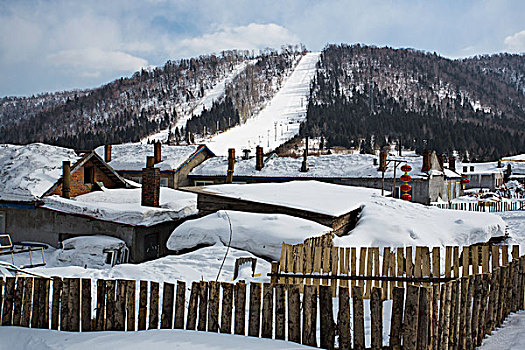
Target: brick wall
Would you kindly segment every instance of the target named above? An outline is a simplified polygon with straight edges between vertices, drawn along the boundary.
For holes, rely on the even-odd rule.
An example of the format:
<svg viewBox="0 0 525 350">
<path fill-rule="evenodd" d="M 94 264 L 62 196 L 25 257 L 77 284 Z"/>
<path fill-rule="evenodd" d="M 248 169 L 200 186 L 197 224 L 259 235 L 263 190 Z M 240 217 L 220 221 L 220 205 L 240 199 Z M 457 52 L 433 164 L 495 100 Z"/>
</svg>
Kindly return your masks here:
<svg viewBox="0 0 525 350">
<path fill-rule="evenodd" d="M 142 175 L 142 198 L 141 205 L 146 206 L 159 207 L 160 189 L 160 168 L 153 167 L 151 168 L 143 168 Z"/>
<path fill-rule="evenodd" d="M 71 181 L 70 196 L 73 197 L 87 193 L 91 192 L 95 182 L 102 182 L 106 188 L 111 188 L 115 187 L 114 182 L 109 178 L 97 167 L 90 161 L 88 161 L 81 167 L 77 170 L 71 174 Z M 85 167 L 94 167 L 94 179 L 93 183 L 89 184 L 84 183 L 84 171 Z M 60 185 L 53 191 L 52 195 L 53 194 L 62 195 L 62 185 Z"/>
</svg>

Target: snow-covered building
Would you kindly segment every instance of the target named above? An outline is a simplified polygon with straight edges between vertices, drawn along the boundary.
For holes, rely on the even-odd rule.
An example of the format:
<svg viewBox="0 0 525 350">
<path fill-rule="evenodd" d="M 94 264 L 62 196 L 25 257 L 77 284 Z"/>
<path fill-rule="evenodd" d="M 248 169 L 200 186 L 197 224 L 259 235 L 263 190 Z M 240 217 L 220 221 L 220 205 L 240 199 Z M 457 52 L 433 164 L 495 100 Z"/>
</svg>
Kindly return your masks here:
<svg viewBox="0 0 525 350">
<path fill-rule="evenodd" d="M 427 152 L 424 157 L 412 153 L 402 157 L 396 156 L 387 156 L 388 165 L 383 178 L 383 174 L 379 169 L 379 161 L 378 156 L 366 154 L 338 154 L 315 156 L 308 156 L 309 171 L 301 172 L 303 158 L 269 156 L 264 160 L 259 160 L 255 157 L 247 159 L 237 158 L 234 167 L 233 182 L 242 183 L 283 182 L 298 180 L 314 180 L 331 183 L 379 189 L 383 188 L 387 192 L 395 191 L 395 197 L 399 197 L 399 190 L 402 183 L 399 177 L 404 174 L 399 168 L 404 164 L 409 164 L 413 169 L 410 173 L 412 180 L 410 184 L 412 188 L 411 195 L 414 202 L 425 204 L 441 201 L 447 201 L 462 195 L 461 175 L 453 170 L 444 168 L 435 153 Z M 216 184 L 225 182 L 228 165 L 228 157 L 213 157 L 193 169 L 188 176 L 194 186 L 199 186 Z"/>
<path fill-rule="evenodd" d="M 165 243 L 173 229 L 186 217 L 196 214 L 196 196 L 167 188 L 156 188 L 158 207 L 142 206 L 145 188 L 135 187 L 122 177 L 95 152 L 79 154 L 70 149 L 42 144 L 31 144 L 26 146 L 10 145 L 0 145 L 0 232 L 8 232 L 14 241 L 29 241 L 46 243 L 57 247 L 63 240 L 74 237 L 88 235 L 104 235 L 113 236 L 125 241 L 130 249 L 130 257 L 132 261 L 141 261 L 158 257 L 167 253 Z"/>
<path fill-rule="evenodd" d="M 154 157 L 156 167 L 160 168 L 160 183 L 162 187 L 176 188 L 189 185 L 187 177 L 188 173 L 195 167 L 214 155 L 206 145 L 183 145 L 179 146 L 171 145 L 166 145 L 159 143 L 150 144 L 136 143 L 100 146 L 94 151 L 101 157 L 103 157 L 106 162 L 121 175 L 127 179 L 140 183 L 142 180 L 142 170 L 146 165 L 146 159 L 149 155 Z"/>
</svg>

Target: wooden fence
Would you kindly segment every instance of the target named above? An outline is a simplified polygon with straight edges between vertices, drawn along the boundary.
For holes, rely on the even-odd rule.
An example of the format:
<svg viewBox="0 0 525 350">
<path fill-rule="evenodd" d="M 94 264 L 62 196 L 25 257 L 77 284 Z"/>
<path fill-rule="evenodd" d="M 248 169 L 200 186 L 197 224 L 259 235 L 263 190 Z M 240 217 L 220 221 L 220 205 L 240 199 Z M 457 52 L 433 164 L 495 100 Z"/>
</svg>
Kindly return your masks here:
<svg viewBox="0 0 525 350">
<path fill-rule="evenodd" d="M 491 272 L 496 268 L 508 264 L 510 255 L 513 259 L 519 257 L 519 246 L 495 245 L 476 245 L 461 247 L 453 246 L 429 248 L 425 246 L 400 248 L 384 247 L 380 256 L 380 247 L 334 247 L 328 235 L 316 239 L 311 239 L 301 244 L 291 245 L 283 243 L 280 262 L 272 266 L 272 273 L 280 276 L 274 281 L 285 284 L 326 285 L 330 286 L 335 297 L 338 286 L 351 288 L 357 285 L 364 289 L 364 298 L 369 300 L 373 287 L 381 287 L 385 298 L 392 298 L 394 286 L 401 287 L 422 278 L 427 278 L 423 285 L 428 286 L 432 281 L 440 283 L 450 279 Z"/>
<path fill-rule="evenodd" d="M 393 288 L 392 295 L 390 324 L 384 324 L 384 299 L 381 287 L 373 287 L 368 309 L 363 301 L 364 289 L 358 285 L 351 287 L 339 286 L 337 312 L 335 317 L 331 285 L 306 285 L 301 296 L 298 284 L 246 283 L 192 282 L 187 304 L 185 282 L 164 283 L 161 296 L 159 283 L 154 282 L 126 280 L 97 280 L 70 278 L 7 278 L 0 294 L 1 325 L 86 332 L 103 330 L 130 331 L 152 329 L 182 329 L 224 333 L 285 340 L 328 349 L 365 349 L 365 311 L 370 315 L 370 345 L 372 349 L 380 349 L 384 346 L 395 349 L 473 349 L 480 344 L 484 336 L 500 325 L 508 314 L 524 308 L 525 256 L 485 273 L 457 278 L 449 282 L 430 286 L 411 285 Z M 383 339 L 384 327 L 390 327 L 389 339 Z M 96 289 L 96 298 L 92 301 L 92 287 Z"/>
<path fill-rule="evenodd" d="M 514 211 L 525 210 L 525 201 L 520 201 L 510 202 L 488 202 L 480 204 L 476 202 L 472 203 L 435 203 L 431 205 L 443 209 L 448 209 L 468 211 L 485 212 L 495 212 Z"/>
</svg>

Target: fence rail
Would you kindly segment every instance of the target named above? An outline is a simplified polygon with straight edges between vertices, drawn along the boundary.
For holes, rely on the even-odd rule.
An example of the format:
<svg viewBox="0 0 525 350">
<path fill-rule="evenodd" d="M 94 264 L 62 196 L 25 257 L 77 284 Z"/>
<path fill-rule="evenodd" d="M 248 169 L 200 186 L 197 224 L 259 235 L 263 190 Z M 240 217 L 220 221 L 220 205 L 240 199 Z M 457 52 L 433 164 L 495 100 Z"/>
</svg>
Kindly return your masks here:
<svg viewBox="0 0 525 350">
<path fill-rule="evenodd" d="M 430 205 L 443 209 L 461 210 L 465 211 L 486 212 L 495 212 L 516 211 L 525 210 L 525 200 L 510 202 L 488 202 L 480 204 L 476 202 L 474 203 L 435 203 Z"/>
</svg>

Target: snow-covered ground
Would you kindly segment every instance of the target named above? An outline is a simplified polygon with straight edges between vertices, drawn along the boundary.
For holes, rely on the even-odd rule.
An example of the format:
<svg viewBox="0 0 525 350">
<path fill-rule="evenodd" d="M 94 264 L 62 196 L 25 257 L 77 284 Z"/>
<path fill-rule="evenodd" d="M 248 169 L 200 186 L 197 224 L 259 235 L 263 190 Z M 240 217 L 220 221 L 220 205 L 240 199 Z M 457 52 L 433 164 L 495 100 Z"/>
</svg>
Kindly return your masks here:
<svg viewBox="0 0 525 350">
<path fill-rule="evenodd" d="M 525 348 L 525 311 L 521 311 L 510 315 L 503 324 L 502 327 L 494 331 L 491 336 L 485 338 L 479 350 L 498 350 L 502 349 L 507 350 L 521 350 Z"/>
<path fill-rule="evenodd" d="M 48 350 L 61 350 L 72 349 L 76 350 L 113 349 L 140 350 L 154 348 L 158 350 L 186 349 L 199 350 L 244 350 L 248 349 L 259 350 L 273 349 L 277 350 L 312 349 L 309 347 L 290 342 L 232 335 L 171 329 L 167 330 L 151 330 L 139 332 L 95 332 L 81 333 L 13 327 L 0 327 L 0 350 L 25 350 L 29 349 Z"/>
<path fill-rule="evenodd" d="M 261 145 L 266 149 L 273 149 L 290 139 L 298 133 L 300 123 L 305 120 L 311 79 L 314 77 L 316 66 L 320 53 L 314 52 L 305 54 L 297 65 L 294 71 L 264 109 L 259 113 L 242 124 L 213 137 L 205 143 L 216 155 L 226 155 L 228 148 L 235 148 L 239 150 L 247 148 L 254 150 L 257 145 Z"/>
</svg>

